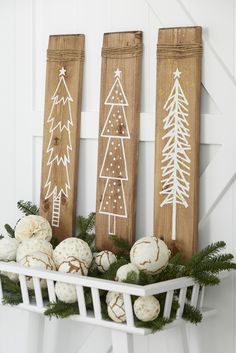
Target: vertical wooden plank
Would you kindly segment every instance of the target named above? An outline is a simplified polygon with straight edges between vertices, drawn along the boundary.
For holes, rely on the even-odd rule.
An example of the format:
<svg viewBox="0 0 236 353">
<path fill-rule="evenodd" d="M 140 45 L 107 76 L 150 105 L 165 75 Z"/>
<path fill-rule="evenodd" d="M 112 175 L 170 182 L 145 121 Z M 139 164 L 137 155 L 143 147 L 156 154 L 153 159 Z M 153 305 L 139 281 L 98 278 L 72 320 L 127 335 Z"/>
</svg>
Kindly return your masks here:
<svg viewBox="0 0 236 353">
<path fill-rule="evenodd" d="M 47 285 L 49 300 L 51 302 L 56 302 L 56 297 L 55 290 L 54 281 L 52 280 L 47 279 L 46 282 L 47 280 Z"/>
<path fill-rule="evenodd" d="M 97 320 L 101 320 L 102 319 L 101 308 L 101 304 L 100 300 L 99 291 L 97 288 L 93 288 L 93 286 L 91 289 L 93 305 L 95 317 Z"/>
<path fill-rule="evenodd" d="M 100 107 L 99 141 L 98 156 L 97 201 L 96 207 L 97 211 L 96 226 L 96 239 L 97 247 L 101 249 L 112 249 L 112 244 L 109 239 L 109 235 L 115 234 L 133 243 L 135 235 L 136 197 L 137 163 L 138 153 L 139 132 L 140 114 L 140 93 L 141 71 L 142 41 L 142 32 L 137 31 L 135 32 L 126 32 L 108 33 L 104 34 L 102 56 L 101 90 Z"/>
<path fill-rule="evenodd" d="M 52 226 L 54 235 L 60 240 L 73 235 L 75 227 L 78 172 L 78 155 L 80 131 L 80 124 L 83 70 L 84 52 L 84 35 L 80 34 L 76 35 L 58 35 L 50 36 L 49 41 L 47 57 L 47 71 L 46 84 L 44 129 L 43 152 L 41 186 L 40 214 L 49 220 Z"/>
<path fill-rule="evenodd" d="M 169 290 L 166 294 L 165 304 L 164 309 L 163 317 L 168 319 L 170 316 L 172 304 L 174 291 L 172 289 L 170 292 Z"/>
<path fill-rule="evenodd" d="M 44 304 L 43 306 L 43 300 L 41 288 L 40 281 L 41 280 L 37 277 L 33 277 L 34 291 L 35 292 L 36 304 L 38 308 L 43 308 Z"/>
<path fill-rule="evenodd" d="M 157 97 L 156 120 L 156 144 L 155 167 L 155 195 L 154 218 L 154 235 L 163 238 L 173 252 L 181 251 L 189 258 L 196 250 L 197 246 L 198 200 L 199 168 L 199 136 L 200 114 L 200 88 L 202 41 L 202 27 L 181 27 L 178 28 L 159 29 L 157 53 Z"/>
<path fill-rule="evenodd" d="M 21 291 L 23 302 L 23 304 L 28 305 L 30 304 L 29 295 L 27 286 L 26 281 L 26 276 L 21 274 L 19 274 L 19 279 L 20 283 Z"/>
<path fill-rule="evenodd" d="M 183 312 L 186 298 L 187 288 L 188 287 L 183 287 L 185 288 L 181 288 L 180 291 L 178 303 L 179 303 L 179 307 L 177 311 L 176 316 L 177 319 L 182 317 Z"/>
</svg>

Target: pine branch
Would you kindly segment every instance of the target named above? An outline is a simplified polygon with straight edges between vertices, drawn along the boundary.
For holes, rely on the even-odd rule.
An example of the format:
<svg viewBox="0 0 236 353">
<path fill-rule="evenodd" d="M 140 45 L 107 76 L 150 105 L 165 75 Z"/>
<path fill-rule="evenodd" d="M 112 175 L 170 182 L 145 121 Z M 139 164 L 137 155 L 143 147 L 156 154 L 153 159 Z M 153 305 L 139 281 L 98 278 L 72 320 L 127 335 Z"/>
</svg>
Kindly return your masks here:
<svg viewBox="0 0 236 353">
<path fill-rule="evenodd" d="M 117 262 L 113 263 L 105 273 L 101 274 L 101 278 L 108 280 L 115 280 L 117 270 L 122 266 L 128 263 L 128 261 L 124 258 L 120 258 L 122 259 L 117 260 Z"/>
<path fill-rule="evenodd" d="M 93 249 L 91 250 L 95 250 L 95 234 L 91 232 L 93 232 L 95 226 L 96 214 L 93 212 L 89 214 L 88 217 L 78 216 L 76 222 L 76 228 L 78 233 L 76 236 L 76 237 L 81 239 L 88 243 L 88 245 Z"/>
<path fill-rule="evenodd" d="M 146 322 L 141 321 L 137 320 L 135 323 L 136 326 L 138 327 L 150 329 L 152 332 L 153 333 L 154 333 L 163 329 L 165 325 L 166 325 L 172 322 L 174 320 L 170 318 L 168 319 L 158 316 L 155 320 Z"/>
<path fill-rule="evenodd" d="M 79 312 L 78 303 L 76 303 L 70 304 L 59 301 L 55 303 L 50 303 L 47 305 L 47 309 L 45 310 L 44 315 L 50 317 L 50 318 L 54 317 L 59 318 L 66 318 L 72 315 L 79 315 Z"/>
<path fill-rule="evenodd" d="M 130 271 L 127 276 L 126 280 L 122 281 L 124 283 L 134 284 L 138 284 L 139 282 L 139 275 L 134 271 Z"/>
<path fill-rule="evenodd" d="M 38 215 L 39 213 L 39 208 L 34 204 L 30 201 L 25 201 L 21 200 L 17 202 L 17 206 L 19 210 L 23 212 L 26 216 L 29 215 Z"/>
<path fill-rule="evenodd" d="M 4 227 L 10 237 L 14 238 L 15 236 L 15 231 L 14 230 L 9 224 L 5 224 Z"/>
<path fill-rule="evenodd" d="M 128 241 L 122 238 L 115 235 L 111 235 L 109 238 L 112 242 L 114 246 L 117 251 L 116 252 L 118 256 L 124 256 L 129 257 L 129 254 L 132 246 L 131 245 Z"/>
<path fill-rule="evenodd" d="M 201 322 L 203 317 L 201 311 L 196 308 L 195 308 L 189 304 L 186 303 L 184 306 L 183 314 L 182 317 L 183 319 L 192 323 L 196 324 L 200 322 Z"/>
</svg>

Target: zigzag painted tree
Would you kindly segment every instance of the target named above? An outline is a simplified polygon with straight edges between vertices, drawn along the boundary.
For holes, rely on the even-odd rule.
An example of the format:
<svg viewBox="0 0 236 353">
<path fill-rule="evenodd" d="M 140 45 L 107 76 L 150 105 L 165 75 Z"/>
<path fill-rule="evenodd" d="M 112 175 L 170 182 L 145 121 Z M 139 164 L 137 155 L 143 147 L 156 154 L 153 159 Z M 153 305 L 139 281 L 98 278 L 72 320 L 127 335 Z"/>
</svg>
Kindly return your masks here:
<svg viewBox="0 0 236 353">
<path fill-rule="evenodd" d="M 167 130 L 166 134 L 163 136 L 163 140 L 167 140 L 162 151 L 163 160 L 162 161 L 163 167 L 162 168 L 162 190 L 160 194 L 166 196 L 161 204 L 161 207 L 170 204 L 172 205 L 172 239 L 176 240 L 176 220 L 177 204 L 187 208 L 188 204 L 187 200 L 189 197 L 190 184 L 188 180 L 190 173 L 190 159 L 187 153 L 191 148 L 188 138 L 190 137 L 190 132 L 188 126 L 188 103 L 181 86 L 179 80 L 181 73 L 177 67 L 174 73 L 174 84 L 170 94 L 163 108 L 167 111 L 167 115 L 163 120 L 164 130 Z"/>
<path fill-rule="evenodd" d="M 121 75 L 121 71 L 117 68 L 115 72 L 115 81 L 106 99 L 104 104 L 110 106 L 107 118 L 101 134 L 102 137 L 107 137 L 108 141 L 99 177 L 107 179 L 102 197 L 99 213 L 109 215 L 108 230 L 109 234 L 116 234 L 116 217 L 120 217 L 127 218 L 127 213 L 126 202 L 123 184 L 123 180 L 128 180 L 128 177 L 125 152 L 123 139 L 129 139 L 130 137 L 126 116 L 125 107 L 129 105 L 120 80 Z"/>
<path fill-rule="evenodd" d="M 59 72 L 59 82 L 55 91 L 51 99 L 53 101 L 51 110 L 47 121 L 50 125 L 49 131 L 50 133 L 50 137 L 47 149 L 49 156 L 47 163 L 49 169 L 47 179 L 44 187 L 47 188 L 45 199 L 52 197 L 53 202 L 52 213 L 52 226 L 59 227 L 60 219 L 60 207 L 62 194 L 67 198 L 70 187 L 70 183 L 68 170 L 68 166 L 70 162 L 70 151 L 72 150 L 70 130 L 73 125 L 71 110 L 71 106 L 70 105 L 73 100 L 66 85 L 65 76 L 66 71 L 63 66 Z M 60 176 L 56 179 L 51 177 L 51 175 L 55 175 Z"/>
</svg>

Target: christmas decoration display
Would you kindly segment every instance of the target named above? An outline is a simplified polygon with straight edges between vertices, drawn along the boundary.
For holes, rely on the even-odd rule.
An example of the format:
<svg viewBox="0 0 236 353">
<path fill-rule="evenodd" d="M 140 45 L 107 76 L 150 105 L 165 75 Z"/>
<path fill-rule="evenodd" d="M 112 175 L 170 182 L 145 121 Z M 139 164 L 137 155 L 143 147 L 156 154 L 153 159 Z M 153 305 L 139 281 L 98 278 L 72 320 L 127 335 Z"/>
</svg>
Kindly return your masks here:
<svg viewBox="0 0 236 353">
<path fill-rule="evenodd" d="M 55 237 L 62 240 L 73 235 L 75 228 L 75 219 L 77 192 L 78 164 L 78 155 L 81 105 L 82 87 L 84 48 L 84 35 L 71 35 L 63 36 L 58 35 L 54 36 L 50 36 L 47 54 L 47 68 L 45 108 L 44 136 L 43 149 L 40 214 L 49 220 L 52 226 Z"/>
<path fill-rule="evenodd" d="M 109 235 L 117 235 L 128 240 L 132 243 L 134 239 L 135 229 L 136 176 L 139 134 L 139 119 L 136 118 L 139 115 L 140 105 L 141 59 L 142 51 L 142 32 L 122 32 L 120 33 L 108 33 L 104 34 L 103 43 L 102 58 L 100 119 L 99 136 L 98 168 L 97 193 L 96 244 L 99 249 L 112 250 L 112 244 Z"/>
<path fill-rule="evenodd" d="M 136 280 L 138 283 L 139 275 L 140 271 L 138 269 L 134 264 L 130 263 L 127 264 L 122 266 L 121 265 L 117 271 L 115 280 L 122 282 L 127 281 L 132 275 L 134 283 Z"/>
<path fill-rule="evenodd" d="M 87 276 L 89 268 L 88 263 L 77 258 L 73 256 L 68 256 L 60 265 L 58 269 L 59 272 L 72 273 L 76 273 L 80 275 L 84 275 Z"/>
<path fill-rule="evenodd" d="M 20 241 L 22 241 L 31 238 L 35 238 L 50 241 L 52 237 L 52 230 L 50 225 L 48 221 L 44 218 L 40 216 L 36 215 L 29 215 L 24 217 L 17 223 L 17 224 L 15 228 L 15 238 Z"/>
<path fill-rule="evenodd" d="M 135 242 L 131 249 L 130 254 L 130 260 L 138 269 L 146 272 L 152 274 L 156 274 L 161 271 L 167 266 L 171 253 L 166 244 L 162 240 L 155 237 L 144 237 Z"/>
<path fill-rule="evenodd" d="M 62 262 L 67 260 L 67 258 L 73 256 L 81 261 L 82 261 L 87 264 L 88 268 L 91 264 L 92 260 L 92 253 L 89 246 L 86 242 L 81 239 L 73 238 L 69 238 L 64 240 L 54 249 L 53 256 L 57 269 L 61 264 Z"/>
<path fill-rule="evenodd" d="M 155 320 L 158 316 L 160 312 L 160 305 L 159 301 L 154 297 L 156 296 L 144 296 L 137 299 L 136 299 L 133 306 L 134 308 L 134 312 L 137 318 L 142 321 L 146 322 Z"/>
<path fill-rule="evenodd" d="M 71 304 L 69 303 L 74 303 L 77 301 L 77 297 L 76 288 L 74 285 L 61 282 L 56 282 L 55 287 L 55 292 L 58 299 L 63 302 L 66 303 Z"/>
<path fill-rule="evenodd" d="M 41 252 L 40 250 L 29 255 L 24 256 L 19 262 L 19 264 L 28 267 L 44 270 L 55 270 L 56 268 L 54 262 L 52 258 L 46 254 Z M 27 282 L 27 287 L 30 289 L 34 289 L 34 286 L 32 278 L 28 278 L 26 282 Z M 46 288 L 46 281 L 41 279 L 40 284 L 42 288 Z"/>
<path fill-rule="evenodd" d="M 110 268 L 111 264 L 116 262 L 117 260 L 116 256 L 111 251 L 106 250 L 99 252 L 95 257 L 95 262 L 99 271 L 102 272 L 106 272 Z"/>
<path fill-rule="evenodd" d="M 19 242 L 14 238 L 12 238 L 8 236 L 4 237 L 5 238 L 0 239 L 0 261 L 7 261 L 16 260 L 16 256 L 18 245 L 19 247 Z"/>
<path fill-rule="evenodd" d="M 53 256 L 53 248 L 50 242 L 46 241 L 42 239 L 34 238 L 33 238 L 26 240 L 22 241 L 17 250 L 16 258 L 17 262 L 20 262 L 21 259 L 28 255 L 30 255 L 34 253 L 39 251 L 51 257 Z"/>
<path fill-rule="evenodd" d="M 197 249 L 197 228 L 199 168 L 199 133 L 200 111 L 200 86 L 202 43 L 202 32 L 201 27 L 182 27 L 180 28 L 167 28 L 159 30 L 157 52 L 157 100 L 156 125 L 155 190 L 154 225 L 154 234 L 158 237 L 163 237 L 169 248 L 175 251 L 181 251 L 189 258 Z"/>
<path fill-rule="evenodd" d="M 107 306 L 107 311 L 109 316 L 113 321 L 118 323 L 122 323 L 126 321 L 126 318 L 124 304 L 123 296 L 121 295 L 117 295 L 119 296 L 114 296 L 109 302 Z"/>
</svg>

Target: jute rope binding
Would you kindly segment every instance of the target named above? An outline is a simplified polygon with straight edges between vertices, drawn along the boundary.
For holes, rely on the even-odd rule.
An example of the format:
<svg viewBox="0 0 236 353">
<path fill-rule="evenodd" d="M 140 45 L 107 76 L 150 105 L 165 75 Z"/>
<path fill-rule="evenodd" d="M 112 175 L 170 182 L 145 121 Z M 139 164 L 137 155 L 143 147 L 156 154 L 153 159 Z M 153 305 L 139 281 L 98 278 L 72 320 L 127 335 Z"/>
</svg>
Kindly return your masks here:
<svg viewBox="0 0 236 353">
<path fill-rule="evenodd" d="M 201 56 L 203 51 L 202 46 L 201 44 L 172 44 L 174 45 L 166 44 L 157 44 L 157 58 L 161 58 L 165 59 L 174 58 L 178 59 L 179 58 L 187 58 L 192 57 Z"/>
<path fill-rule="evenodd" d="M 143 51 L 143 46 L 142 44 L 138 44 L 134 46 L 121 47 L 113 48 L 102 48 L 102 57 L 107 58 L 117 58 L 117 59 L 122 57 L 122 59 L 125 58 L 131 58 L 139 56 L 141 56 Z"/>
<path fill-rule="evenodd" d="M 47 60 L 48 62 L 67 61 L 84 61 L 84 50 L 58 50 L 48 49 L 47 52 Z"/>
</svg>

